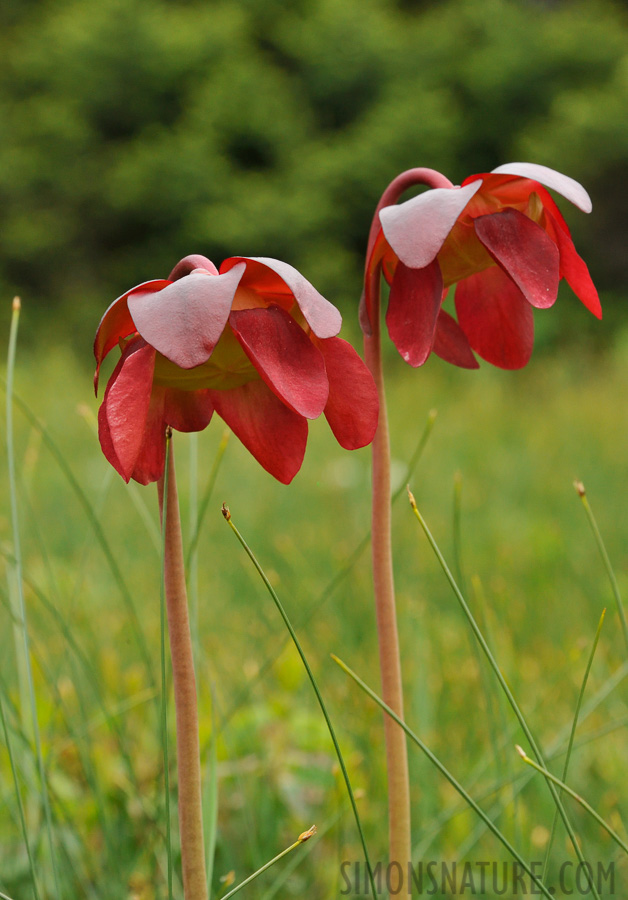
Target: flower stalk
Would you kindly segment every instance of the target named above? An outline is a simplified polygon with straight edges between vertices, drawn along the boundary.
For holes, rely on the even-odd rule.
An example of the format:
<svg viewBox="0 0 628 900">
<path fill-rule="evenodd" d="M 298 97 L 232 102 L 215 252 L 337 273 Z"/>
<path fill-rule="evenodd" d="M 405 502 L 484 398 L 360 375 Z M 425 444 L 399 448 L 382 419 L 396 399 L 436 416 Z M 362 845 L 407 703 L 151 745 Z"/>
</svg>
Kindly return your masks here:
<svg viewBox="0 0 628 900">
<path fill-rule="evenodd" d="M 164 535 L 164 582 L 175 701 L 178 786 L 178 808 L 184 892 L 184 900 L 207 900 L 207 890 L 202 815 L 201 771 L 196 682 L 194 667 L 193 648 L 190 630 L 179 507 L 171 438 L 167 441 L 168 465 L 167 485 L 163 475 L 158 482 L 159 509 Z"/>
</svg>

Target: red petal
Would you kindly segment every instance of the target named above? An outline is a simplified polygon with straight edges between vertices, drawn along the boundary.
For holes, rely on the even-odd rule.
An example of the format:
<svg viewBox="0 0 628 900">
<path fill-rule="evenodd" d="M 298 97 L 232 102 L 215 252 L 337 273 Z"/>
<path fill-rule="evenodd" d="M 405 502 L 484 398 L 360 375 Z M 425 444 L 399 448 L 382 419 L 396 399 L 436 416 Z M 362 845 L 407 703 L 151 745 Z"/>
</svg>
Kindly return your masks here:
<svg viewBox="0 0 628 900">
<path fill-rule="evenodd" d="M 576 295 L 591 313 L 598 318 L 602 319 L 602 309 L 597 290 L 592 281 L 587 265 L 577 252 L 569 234 L 564 231 L 560 224 L 555 222 L 555 219 L 546 208 L 545 213 L 553 229 L 553 235 L 559 249 L 561 274 L 566 280 Z"/>
<path fill-rule="evenodd" d="M 340 445 L 346 449 L 352 450 L 365 446 L 371 442 L 374 436 L 378 420 L 379 403 L 376 386 L 369 370 L 352 346 L 346 341 L 335 337 L 321 341 L 319 345 L 324 357 L 329 385 L 329 398 L 324 411 L 331 429 Z"/>
<path fill-rule="evenodd" d="M 388 307 L 386 315 L 386 322 L 391 339 L 406 362 L 415 367 L 422 365 L 430 354 L 433 344 L 437 318 L 442 300 L 443 282 L 439 263 L 435 260 L 424 268 L 411 268 L 400 262 L 397 266 L 391 287 Z"/>
<path fill-rule="evenodd" d="M 132 476 L 142 444 L 149 409 L 156 352 L 139 337 L 128 343 L 110 378 L 99 413 L 101 447 L 106 457 L 127 482 Z"/>
<path fill-rule="evenodd" d="M 156 294 L 133 294 L 128 300 L 129 308 L 138 331 L 145 340 L 169 360 L 184 369 L 193 368 L 207 361 L 220 337 L 228 318 L 234 296 L 244 269 L 242 265 L 233 268 L 228 274 L 217 276 L 194 272 L 171 283 Z"/>
<path fill-rule="evenodd" d="M 381 270 L 379 266 L 386 250 L 390 251 L 382 230 L 380 228 L 370 250 L 366 263 L 364 281 L 364 288 L 359 307 L 359 320 L 363 333 L 370 337 L 372 333 L 371 319 L 374 299 L 372 295 L 373 290 L 379 286 L 379 282 Z"/>
<path fill-rule="evenodd" d="M 97 391 L 99 370 L 102 361 L 112 348 L 118 344 L 119 340 L 128 336 L 137 330 L 128 308 L 127 300 L 130 295 L 136 292 L 153 292 L 161 290 L 171 282 L 164 280 L 155 280 L 140 284 L 116 299 L 108 308 L 102 318 L 97 330 L 94 343 L 94 353 L 97 363 L 97 367 L 94 380 L 95 387 Z"/>
<path fill-rule="evenodd" d="M 533 312 L 526 299 L 509 277 L 499 267 L 493 266 L 460 282 L 456 288 L 455 301 L 459 324 L 465 333 L 471 346 L 482 358 L 495 365 L 507 369 L 518 369 L 526 365 L 532 353 L 534 336 Z"/>
<path fill-rule="evenodd" d="M 322 355 L 303 330 L 285 310 L 273 304 L 269 307 L 232 311 L 229 321 L 243 349 L 266 383 L 277 396 L 294 411 L 307 418 L 316 418 L 322 413 L 328 398 L 329 388 Z"/>
<path fill-rule="evenodd" d="M 211 420 L 213 412 L 213 404 L 208 390 L 185 391 L 171 388 L 165 389 L 163 417 L 166 423 L 178 431 L 187 433 L 201 431 L 205 429 Z"/>
<path fill-rule="evenodd" d="M 166 422 L 164 418 L 164 406 L 166 389 L 155 385 L 151 396 L 147 418 L 143 433 L 143 441 L 131 477 L 136 481 L 145 485 L 155 482 L 161 477 L 164 471 L 166 440 Z"/>
<path fill-rule="evenodd" d="M 471 198 L 482 185 L 482 180 L 477 180 L 463 187 L 431 189 L 403 203 L 383 208 L 380 212 L 380 219 L 386 239 L 401 261 L 411 268 L 423 268 L 433 261 L 458 218 Z"/>
<path fill-rule="evenodd" d="M 529 302 L 537 308 L 548 308 L 556 301 L 559 278 L 559 252 L 556 245 L 543 228 L 516 209 L 506 209 L 500 212 L 477 217 L 473 221 L 476 234 L 489 253 L 511 278 Z"/>
<path fill-rule="evenodd" d="M 287 263 L 270 258 L 233 257 L 224 261 L 219 269 L 222 273 L 243 260 L 247 266 L 246 274 L 242 281 L 242 285 L 250 288 L 270 302 L 276 301 L 285 308 L 285 300 L 290 297 L 296 302 L 313 332 L 320 338 L 334 337 L 339 331 L 342 323 L 340 312 L 330 302 L 326 300 L 300 272 Z"/>
<path fill-rule="evenodd" d="M 583 211 L 589 213 L 592 208 L 591 201 L 587 192 L 578 182 L 571 178 L 550 168 L 541 165 L 529 163 L 510 163 L 498 167 L 491 171 L 495 174 L 506 174 L 533 180 L 555 190 Z"/>
<path fill-rule="evenodd" d="M 286 407 L 260 379 L 226 391 L 210 391 L 215 410 L 262 466 L 281 483 L 289 484 L 301 467 L 307 441 L 307 420 Z"/>
<path fill-rule="evenodd" d="M 433 351 L 441 358 L 447 362 L 460 367 L 471 369 L 479 368 L 479 364 L 475 358 L 468 340 L 465 334 L 453 317 L 441 309 L 438 318 Z"/>
</svg>

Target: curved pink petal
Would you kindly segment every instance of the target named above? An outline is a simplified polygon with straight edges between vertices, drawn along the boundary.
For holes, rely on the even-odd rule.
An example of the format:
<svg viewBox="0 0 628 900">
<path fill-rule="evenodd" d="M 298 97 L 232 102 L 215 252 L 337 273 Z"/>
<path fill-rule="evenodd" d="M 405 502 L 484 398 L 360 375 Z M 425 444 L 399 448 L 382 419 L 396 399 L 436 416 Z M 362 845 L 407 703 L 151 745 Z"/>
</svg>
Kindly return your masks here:
<svg viewBox="0 0 628 900">
<path fill-rule="evenodd" d="M 587 265 L 577 252 L 569 234 L 564 231 L 560 224 L 555 222 L 554 215 L 553 217 L 546 208 L 545 213 L 548 219 L 560 253 L 560 264 L 561 274 L 566 280 L 575 294 L 592 314 L 598 318 L 602 319 L 602 309 L 598 294 L 590 275 Z"/>
<path fill-rule="evenodd" d="M 164 397 L 163 416 L 165 423 L 178 431 L 186 433 L 202 431 L 206 428 L 212 417 L 214 407 L 208 389 L 188 391 L 166 387 Z"/>
<path fill-rule="evenodd" d="M 485 360 L 504 369 L 518 369 L 526 365 L 532 353 L 534 337 L 533 311 L 525 297 L 500 267 L 493 266 L 460 282 L 455 291 L 455 303 L 459 324 L 466 335 L 472 348 Z"/>
<path fill-rule="evenodd" d="M 550 168 L 538 164 L 517 162 L 502 165 L 491 171 L 495 174 L 506 174 L 534 180 L 559 193 L 583 211 L 587 213 L 591 212 L 592 204 L 589 196 L 585 189 L 575 180 Z"/>
<path fill-rule="evenodd" d="M 155 360 L 155 350 L 139 337 L 128 342 L 110 378 L 99 413 L 99 431 L 101 446 L 106 457 L 127 482 L 132 477 L 144 438 L 144 433 L 149 409 Z"/>
<path fill-rule="evenodd" d="M 224 275 L 213 275 L 195 272 L 170 283 L 157 293 L 135 293 L 128 298 L 129 309 L 138 331 L 145 340 L 169 360 L 184 369 L 191 369 L 206 362 L 219 339 L 227 322 L 233 299 L 245 267 L 240 264 Z"/>
<path fill-rule="evenodd" d="M 365 446 L 372 441 L 377 427 L 379 408 L 378 394 L 372 375 L 354 348 L 348 342 L 336 337 L 321 341 L 319 345 L 324 358 L 329 385 L 329 397 L 324 412 L 333 434 L 343 448 L 351 450 Z"/>
<path fill-rule="evenodd" d="M 232 257 L 221 263 L 220 272 L 227 271 L 243 260 L 247 265 L 247 271 L 242 283 L 270 301 L 275 301 L 284 307 L 286 297 L 293 297 L 315 335 L 320 338 L 334 337 L 339 331 L 342 323 L 341 315 L 334 305 L 325 299 L 301 273 L 289 264 L 270 258 Z"/>
<path fill-rule="evenodd" d="M 127 300 L 130 295 L 136 292 L 152 293 L 161 290 L 171 282 L 162 279 L 145 282 L 133 288 L 113 301 L 104 314 L 97 329 L 94 342 L 94 353 L 97 364 L 94 380 L 95 390 L 97 391 L 100 367 L 103 360 L 113 347 L 117 345 L 119 340 L 129 336 L 137 330 L 128 308 Z"/>
<path fill-rule="evenodd" d="M 479 368 L 479 364 L 475 358 L 468 340 L 465 334 L 453 317 L 441 309 L 438 317 L 433 352 L 445 361 L 462 368 L 474 369 Z"/>
<path fill-rule="evenodd" d="M 218 275 L 218 271 L 213 263 L 207 257 L 197 254 L 191 254 L 180 260 L 175 266 L 169 275 L 169 281 L 174 281 L 186 276 L 195 270 L 200 269 L 207 271 L 213 275 Z"/>
<path fill-rule="evenodd" d="M 482 181 L 478 180 L 461 187 L 431 189 L 400 204 L 383 208 L 379 215 L 385 237 L 392 248 L 402 262 L 412 268 L 424 268 L 434 260 L 455 223 L 469 201 L 482 185 Z"/>
<path fill-rule="evenodd" d="M 265 382 L 278 397 L 295 412 L 307 418 L 316 418 L 322 413 L 328 398 L 329 388 L 322 354 L 303 330 L 285 310 L 278 306 L 273 305 L 267 308 L 257 308 L 231 311 L 229 321 L 243 349 Z"/>
<path fill-rule="evenodd" d="M 216 411 L 256 459 L 271 475 L 284 484 L 289 484 L 301 467 L 307 442 L 307 420 L 285 406 L 263 381 L 255 380 L 236 388 L 222 391 L 209 391 Z"/>
<path fill-rule="evenodd" d="M 411 268 L 400 262 L 397 266 L 391 287 L 386 318 L 386 322 L 390 337 L 404 360 L 414 367 L 420 366 L 427 360 L 433 345 L 437 319 L 442 300 L 443 282 L 439 262 L 435 260 L 424 268 Z"/>
<path fill-rule="evenodd" d="M 556 301 L 560 272 L 559 263 L 560 255 L 556 245 L 543 228 L 516 209 L 507 209 L 500 212 L 477 217 L 473 221 L 475 231 L 480 241 L 495 260 L 517 285 L 530 304 L 538 308 L 548 308 Z"/>
</svg>

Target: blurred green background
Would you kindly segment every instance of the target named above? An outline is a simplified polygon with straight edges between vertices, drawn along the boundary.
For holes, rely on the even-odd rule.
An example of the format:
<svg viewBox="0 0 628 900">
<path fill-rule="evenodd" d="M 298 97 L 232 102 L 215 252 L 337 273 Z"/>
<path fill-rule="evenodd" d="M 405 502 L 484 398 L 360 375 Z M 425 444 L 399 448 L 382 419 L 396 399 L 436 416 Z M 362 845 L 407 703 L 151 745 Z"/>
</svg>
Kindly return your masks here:
<svg viewBox="0 0 628 900">
<path fill-rule="evenodd" d="M 603 0 L 553 2 L 538 0 L 223 0 L 47 0 L 5 0 L 0 11 L 0 294 L 24 296 L 31 334 L 52 329 L 84 339 L 109 301 L 137 282 L 166 275 L 181 256 L 198 251 L 219 262 L 230 255 L 272 255 L 294 264 L 351 317 L 354 312 L 369 221 L 383 187 L 402 169 L 417 165 L 433 166 L 458 183 L 468 175 L 520 158 L 555 167 L 582 181 L 594 199 L 594 219 L 566 212 L 599 286 L 605 293 L 620 294 L 628 281 L 624 210 L 628 175 L 628 18 L 624 5 Z M 558 312 L 567 329 L 571 318 Z"/>
<path fill-rule="evenodd" d="M 125 486 L 103 459 L 95 434 L 90 370 L 92 332 L 108 303 L 132 284 L 166 274 L 184 254 L 277 256 L 297 266 L 344 312 L 346 336 L 356 338 L 362 262 L 372 212 L 386 183 L 406 166 L 434 166 L 455 181 L 517 158 L 553 166 L 582 181 L 594 200 L 590 218 L 559 201 L 603 297 L 604 321 L 596 322 L 566 289 L 554 309 L 537 315 L 536 353 L 524 372 L 458 371 L 435 359 L 416 373 L 387 353 L 394 468 L 399 484 L 432 407 L 440 413 L 411 488 L 450 561 L 454 560 L 453 493 L 457 471 L 462 483 L 461 569 L 469 598 L 520 703 L 548 752 L 564 745 L 599 615 L 609 608 L 586 699 L 609 694 L 583 719 L 571 782 L 622 833 L 625 807 L 626 689 L 608 687 L 626 657 L 611 590 L 571 480 L 583 478 L 626 593 L 626 478 L 628 341 L 623 310 L 628 283 L 625 212 L 628 169 L 628 19 L 623 5 L 606 2 L 310 0 L 164 3 L 153 0 L 4 0 L 0 10 L 0 295 L 7 299 L 0 326 L 5 347 L 12 295 L 24 299 L 15 386 L 36 418 L 15 410 L 17 481 L 38 702 L 65 900 L 163 900 L 165 893 L 165 817 L 155 680 L 159 678 L 159 563 L 154 490 Z M 312 424 L 304 468 L 289 489 L 274 482 L 232 437 L 205 520 L 196 584 L 203 749 L 217 734 L 219 823 L 213 898 L 230 868 L 242 879 L 316 821 L 322 833 L 291 865 L 266 877 L 248 896 L 337 898 L 341 861 L 361 856 L 326 730 L 301 667 L 266 593 L 219 514 L 223 499 L 262 561 L 302 638 L 339 730 L 375 860 L 386 854 L 382 717 L 328 659 L 335 651 L 377 688 L 378 672 L 368 552 L 330 596 L 328 589 L 367 530 L 370 453 L 344 453 L 320 421 Z M 407 718 L 529 859 L 543 859 L 554 811 L 539 780 L 524 787 L 513 744 L 522 740 L 476 652 L 449 589 L 402 497 L 395 511 L 395 544 Z M 425 760 L 411 751 L 416 858 L 453 860 L 506 858 Z M 53 895 L 28 724 L 21 714 L 10 612 L 13 548 L 4 439 L 0 451 L 0 545 L 7 575 L 0 590 L 0 633 L 7 635 L 0 671 L 10 733 L 22 755 L 19 776 L 46 898 Z M 30 883 L 7 753 L 0 751 L 0 890 L 30 900 Z M 190 475 L 188 437 L 176 435 L 186 546 L 190 540 L 190 490 L 205 489 L 222 431 L 216 420 L 199 438 L 199 482 Z M 587 857 L 607 863 L 617 857 L 608 839 L 579 809 L 570 808 Z M 114 575 L 87 509 L 95 513 L 126 586 Z M 551 873 L 570 855 L 559 830 Z M 128 616 L 128 596 L 139 612 L 139 633 Z M 627 883 L 625 864 L 617 862 L 617 890 Z"/>
</svg>

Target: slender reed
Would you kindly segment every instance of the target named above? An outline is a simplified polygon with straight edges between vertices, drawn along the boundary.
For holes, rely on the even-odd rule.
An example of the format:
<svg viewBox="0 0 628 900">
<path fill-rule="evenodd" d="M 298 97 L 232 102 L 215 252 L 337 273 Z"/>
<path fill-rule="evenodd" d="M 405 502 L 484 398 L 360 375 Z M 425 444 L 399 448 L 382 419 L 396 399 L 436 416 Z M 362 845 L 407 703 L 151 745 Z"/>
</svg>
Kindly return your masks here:
<svg viewBox="0 0 628 900">
<path fill-rule="evenodd" d="M 203 835 L 200 755 L 196 682 L 188 610 L 180 516 L 171 435 L 168 436 L 168 477 L 165 485 L 165 472 L 158 482 L 159 507 L 164 535 L 164 584 L 173 674 L 177 740 L 178 806 L 184 890 L 185 900 L 208 900 Z"/>
</svg>

